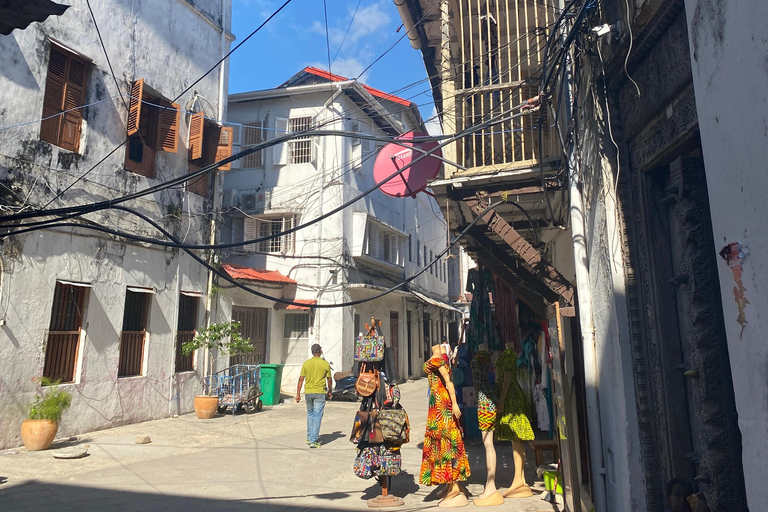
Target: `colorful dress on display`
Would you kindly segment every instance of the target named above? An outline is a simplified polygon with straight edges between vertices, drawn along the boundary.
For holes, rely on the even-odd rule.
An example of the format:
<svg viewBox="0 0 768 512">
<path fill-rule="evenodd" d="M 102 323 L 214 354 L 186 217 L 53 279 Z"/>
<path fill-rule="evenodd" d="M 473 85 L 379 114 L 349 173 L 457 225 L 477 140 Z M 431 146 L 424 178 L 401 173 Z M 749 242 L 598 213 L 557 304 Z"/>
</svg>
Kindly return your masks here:
<svg viewBox="0 0 768 512">
<path fill-rule="evenodd" d="M 435 485 L 467 480 L 470 475 L 470 468 L 461 433 L 452 414 L 452 405 L 450 396 L 439 373 L 440 366 L 450 370 L 450 367 L 441 356 L 436 356 L 424 363 L 424 372 L 428 375 L 429 389 L 429 406 L 420 477 L 420 483 L 424 485 Z"/>
<path fill-rule="evenodd" d="M 517 356 L 514 350 L 507 349 L 500 355 L 495 364 L 496 372 L 496 391 L 500 398 L 502 393 L 505 372 L 511 372 L 511 380 L 503 403 L 499 404 L 500 411 L 497 417 L 496 440 L 516 440 L 528 441 L 534 439 L 534 434 L 528 416 L 529 408 L 522 389 L 517 379 Z"/>
<path fill-rule="evenodd" d="M 470 364 L 472 371 L 473 381 L 477 396 L 477 411 L 479 427 L 480 431 L 491 431 L 495 429 L 497 412 L 496 414 L 495 394 L 489 383 L 489 376 L 488 371 L 491 364 L 491 354 L 487 351 L 479 351 L 474 357 Z"/>
</svg>

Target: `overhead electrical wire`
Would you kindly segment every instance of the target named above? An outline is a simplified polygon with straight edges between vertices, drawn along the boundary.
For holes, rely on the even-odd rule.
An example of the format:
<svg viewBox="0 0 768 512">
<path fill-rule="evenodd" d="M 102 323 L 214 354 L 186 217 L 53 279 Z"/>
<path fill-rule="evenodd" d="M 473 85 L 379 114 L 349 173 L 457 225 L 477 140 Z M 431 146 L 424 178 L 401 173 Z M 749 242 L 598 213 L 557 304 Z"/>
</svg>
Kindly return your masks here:
<svg viewBox="0 0 768 512">
<path fill-rule="evenodd" d="M 215 266 L 210 264 L 193 252 L 191 248 L 182 244 L 170 233 L 154 221 L 142 213 L 127 207 L 117 207 L 121 210 L 137 216 L 152 226 L 201 265 L 218 277 L 247 292 L 258 297 L 283 304 L 307 307 L 306 303 L 298 302 L 280 297 L 271 296 L 248 287 Z M 358 300 L 329 304 L 315 304 L 309 307 L 320 309 L 330 309 L 354 306 L 375 300 L 404 287 L 436 264 L 477 222 L 504 201 L 489 206 L 472 220 L 451 243 L 439 253 L 426 265 L 411 276 L 397 284 L 370 297 Z M 95 230 L 120 236 L 127 239 L 141 241 L 139 237 L 101 226 L 85 224 L 77 224 L 76 227 Z"/>
<path fill-rule="evenodd" d="M 186 176 L 173 179 L 145 190 L 114 199 L 77 207 L 62 208 L 37 212 L 27 212 L 1 217 L 0 222 L 6 222 L 42 216 L 64 215 L 71 218 L 107 209 L 115 209 L 119 205 L 132 199 L 150 194 L 214 169 L 266 147 L 284 142 L 297 137 L 304 137 L 313 131 L 316 135 L 339 135 L 376 139 L 378 138 L 359 133 L 333 130 L 308 130 L 276 138 L 253 147 L 214 163 Z M 245 240 L 228 244 L 200 245 L 184 245 L 183 248 L 198 249 L 220 249 L 236 247 L 268 241 L 303 229 L 332 216 L 370 194 L 411 167 L 448 144 L 482 129 L 488 125 L 509 120 L 505 118 L 500 120 L 493 119 L 479 124 L 452 136 L 424 137 L 422 139 L 448 139 L 433 148 L 396 171 L 380 182 L 343 204 L 307 222 L 289 229 L 252 240 Z M 4 234 L 18 234 L 45 228 L 40 225 L 30 228 L 20 225 L 21 229 L 9 232 Z M 141 237 L 143 242 L 154 243 L 153 239 Z M 514 114 L 506 117 L 512 119 L 523 114 Z M 176 245 L 161 243 L 161 245 L 174 247 Z M 51 225 L 60 219 L 51 219 Z"/>
</svg>

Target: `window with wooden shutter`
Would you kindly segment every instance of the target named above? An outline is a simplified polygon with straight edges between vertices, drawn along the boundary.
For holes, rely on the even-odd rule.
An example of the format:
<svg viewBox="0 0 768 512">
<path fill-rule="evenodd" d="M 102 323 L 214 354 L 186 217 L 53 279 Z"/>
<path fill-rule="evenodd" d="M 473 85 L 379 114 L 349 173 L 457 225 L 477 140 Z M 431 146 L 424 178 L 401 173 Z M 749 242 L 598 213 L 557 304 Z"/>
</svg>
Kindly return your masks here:
<svg viewBox="0 0 768 512">
<path fill-rule="evenodd" d="M 266 140 L 264 132 L 265 125 L 265 121 L 255 121 L 257 122 L 245 123 L 241 128 L 241 149 L 245 149 L 262 143 Z M 240 160 L 240 168 L 244 169 L 253 168 L 260 168 L 264 166 L 264 161 L 263 157 L 265 150 L 261 149 L 244 157 Z M 235 141 L 238 138 L 234 137 Z"/>
<path fill-rule="evenodd" d="M 118 366 L 118 377 L 135 376 L 142 374 L 149 307 L 152 295 L 152 290 L 135 287 L 129 287 L 126 293 L 123 322 L 120 341 L 120 348 Z"/>
<path fill-rule="evenodd" d="M 191 179 L 186 184 L 186 190 L 205 198 L 208 198 L 210 179 L 210 173 L 206 173 Z M 191 174 L 201 169 L 203 167 L 192 163 L 188 164 L 188 174 Z"/>
<path fill-rule="evenodd" d="M 259 223 L 257 219 L 249 218 L 244 218 L 244 226 L 243 241 L 254 240 L 259 237 Z M 249 244 L 242 247 L 244 251 L 252 252 L 256 252 L 256 244 Z"/>
<path fill-rule="evenodd" d="M 187 342 L 192 341 L 195 335 L 197 324 L 197 310 L 199 298 L 183 291 L 180 296 L 177 328 L 176 349 L 176 360 L 175 369 L 176 373 L 184 372 L 193 370 L 193 360 L 194 354 L 184 355 L 181 349 L 182 345 Z"/>
<path fill-rule="evenodd" d="M 143 79 L 138 79 L 132 84 L 126 128 L 129 139 L 126 145 L 125 169 L 150 178 L 154 177 L 156 156 L 157 151 L 162 151 L 174 153 L 178 153 L 178 145 L 180 114 L 180 105 L 171 102 L 163 98 L 159 98 L 148 93 Z"/>
<path fill-rule="evenodd" d="M 43 119 L 41 126 L 40 139 L 71 151 L 78 151 L 83 117 L 81 108 L 85 103 L 88 75 L 90 64 L 77 56 L 56 45 L 51 46 L 46 86 L 43 102 Z"/>
<path fill-rule="evenodd" d="M 180 104 L 172 103 L 159 109 L 158 140 L 156 146 L 159 150 L 172 153 L 178 153 L 178 131 L 180 116 Z"/>
<path fill-rule="evenodd" d="M 233 138 L 233 129 L 230 127 L 224 127 L 220 130 L 215 158 L 215 163 L 232 156 Z M 227 163 L 218 167 L 219 170 L 226 171 L 231 170 L 231 164 Z"/>
<path fill-rule="evenodd" d="M 129 103 L 129 109 L 127 125 L 127 135 L 130 136 L 136 134 L 139 130 L 143 97 L 143 92 L 144 80 L 143 79 L 136 80 L 132 85 Z"/>
<path fill-rule="evenodd" d="M 201 158 L 203 153 L 203 143 L 204 123 L 205 121 L 204 116 L 204 112 L 199 112 L 192 115 L 190 120 L 189 137 L 189 160 L 195 160 Z"/>
<path fill-rule="evenodd" d="M 87 289 L 87 285 L 79 285 L 68 283 L 56 282 L 46 348 L 43 376 L 55 380 L 59 379 L 63 382 L 74 382 L 76 365 L 78 355 Z"/>
</svg>

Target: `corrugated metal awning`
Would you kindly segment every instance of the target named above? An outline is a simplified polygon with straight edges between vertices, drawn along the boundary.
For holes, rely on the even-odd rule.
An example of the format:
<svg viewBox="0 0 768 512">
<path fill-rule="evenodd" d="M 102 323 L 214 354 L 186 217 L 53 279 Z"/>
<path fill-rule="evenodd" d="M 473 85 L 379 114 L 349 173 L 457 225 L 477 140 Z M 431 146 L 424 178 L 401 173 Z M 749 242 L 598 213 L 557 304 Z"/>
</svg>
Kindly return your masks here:
<svg viewBox="0 0 768 512">
<path fill-rule="evenodd" d="M 433 299 L 418 292 L 411 290 L 411 293 L 423 302 L 444 309 L 451 311 L 457 312 L 463 315 L 462 311 L 446 303 Z"/>
</svg>

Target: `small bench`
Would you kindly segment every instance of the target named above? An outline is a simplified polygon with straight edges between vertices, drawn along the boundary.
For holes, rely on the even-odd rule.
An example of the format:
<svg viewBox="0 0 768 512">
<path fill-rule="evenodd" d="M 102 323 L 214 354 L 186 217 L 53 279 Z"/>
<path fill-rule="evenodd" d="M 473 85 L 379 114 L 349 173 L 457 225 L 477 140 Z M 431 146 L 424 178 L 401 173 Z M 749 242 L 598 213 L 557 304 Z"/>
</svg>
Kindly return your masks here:
<svg viewBox="0 0 768 512">
<path fill-rule="evenodd" d="M 529 441 L 529 443 L 534 452 L 535 462 L 537 467 L 543 465 L 544 452 L 547 451 L 551 452 L 554 458 L 556 464 L 559 460 L 559 441 L 554 439 L 552 440 L 539 440 Z"/>
</svg>

